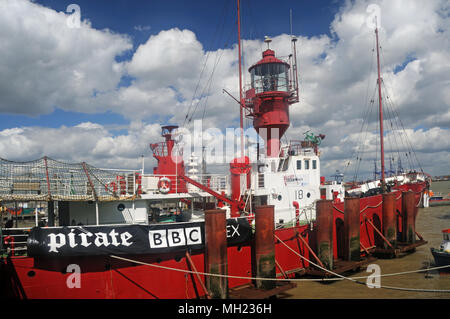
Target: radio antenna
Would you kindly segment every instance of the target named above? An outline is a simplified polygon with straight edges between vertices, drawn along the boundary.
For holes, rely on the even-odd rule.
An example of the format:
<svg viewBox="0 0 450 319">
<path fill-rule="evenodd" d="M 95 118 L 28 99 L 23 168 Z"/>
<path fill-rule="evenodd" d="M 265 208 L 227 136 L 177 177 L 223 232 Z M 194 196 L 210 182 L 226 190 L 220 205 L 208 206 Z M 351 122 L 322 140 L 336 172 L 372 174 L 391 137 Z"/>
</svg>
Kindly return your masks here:
<svg viewBox="0 0 450 319">
<path fill-rule="evenodd" d="M 292 9 L 290 9 L 290 33 L 292 39 Z"/>
</svg>

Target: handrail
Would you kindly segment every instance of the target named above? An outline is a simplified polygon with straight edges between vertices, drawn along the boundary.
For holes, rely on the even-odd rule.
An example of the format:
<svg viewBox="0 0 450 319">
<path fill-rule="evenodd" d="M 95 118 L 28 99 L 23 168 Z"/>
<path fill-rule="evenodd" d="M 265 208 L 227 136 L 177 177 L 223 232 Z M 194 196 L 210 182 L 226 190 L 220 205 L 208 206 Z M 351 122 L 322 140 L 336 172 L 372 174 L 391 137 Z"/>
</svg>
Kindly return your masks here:
<svg viewBox="0 0 450 319">
<path fill-rule="evenodd" d="M 230 187 L 230 180 L 228 175 L 220 174 L 196 174 L 197 180 L 195 181 L 219 193 L 229 191 Z M 158 188 L 156 184 L 157 180 L 164 177 L 168 178 L 174 183 L 178 183 L 182 181 L 182 176 L 187 176 L 185 177 L 190 178 L 190 176 L 183 175 L 167 174 L 144 174 L 142 177 L 141 182 L 143 186 L 142 191 L 158 191 Z M 201 190 L 201 187 L 197 187 Z"/>
</svg>

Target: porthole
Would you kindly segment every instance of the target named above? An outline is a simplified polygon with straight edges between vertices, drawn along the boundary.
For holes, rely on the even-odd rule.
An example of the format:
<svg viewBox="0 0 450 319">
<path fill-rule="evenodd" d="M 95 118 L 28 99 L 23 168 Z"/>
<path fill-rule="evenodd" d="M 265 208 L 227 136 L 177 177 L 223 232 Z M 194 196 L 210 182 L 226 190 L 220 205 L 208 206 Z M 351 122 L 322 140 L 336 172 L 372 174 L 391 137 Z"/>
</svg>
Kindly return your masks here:
<svg viewBox="0 0 450 319">
<path fill-rule="evenodd" d="M 279 194 L 277 198 L 280 202 L 282 200 L 282 196 L 280 195 Z"/>
<path fill-rule="evenodd" d="M 307 198 L 310 198 L 311 196 L 312 195 L 308 192 L 307 194 Z"/>
<path fill-rule="evenodd" d="M 35 271 L 32 270 L 30 271 L 26 274 L 30 277 L 34 277 L 36 275 Z"/>
<path fill-rule="evenodd" d="M 117 207 L 118 211 L 122 212 L 125 208 L 125 205 L 122 203 L 120 203 Z"/>
</svg>

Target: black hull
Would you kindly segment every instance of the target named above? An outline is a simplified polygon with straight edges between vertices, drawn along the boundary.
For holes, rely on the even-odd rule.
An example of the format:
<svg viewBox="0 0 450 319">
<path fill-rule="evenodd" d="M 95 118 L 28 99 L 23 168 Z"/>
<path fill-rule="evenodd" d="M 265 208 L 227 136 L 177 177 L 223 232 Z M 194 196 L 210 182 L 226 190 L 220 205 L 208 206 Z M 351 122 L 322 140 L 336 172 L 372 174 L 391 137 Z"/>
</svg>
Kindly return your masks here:
<svg viewBox="0 0 450 319">
<path fill-rule="evenodd" d="M 435 260 L 435 261 L 436 266 L 443 266 L 450 265 L 450 253 L 442 252 L 434 248 L 430 248 L 432 254 Z M 450 267 L 445 269 L 443 270 L 445 271 L 450 271 Z"/>
</svg>

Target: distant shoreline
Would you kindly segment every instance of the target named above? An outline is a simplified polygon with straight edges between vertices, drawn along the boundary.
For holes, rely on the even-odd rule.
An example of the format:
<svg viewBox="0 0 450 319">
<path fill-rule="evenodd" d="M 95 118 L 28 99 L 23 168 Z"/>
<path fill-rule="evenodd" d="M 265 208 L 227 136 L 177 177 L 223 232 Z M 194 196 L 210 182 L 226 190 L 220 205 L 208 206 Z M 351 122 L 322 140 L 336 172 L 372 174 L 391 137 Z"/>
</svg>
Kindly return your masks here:
<svg viewBox="0 0 450 319">
<path fill-rule="evenodd" d="M 432 178 L 432 182 L 446 181 L 450 181 L 450 178 L 441 178 L 443 179 L 440 178 L 436 179 Z"/>
</svg>

